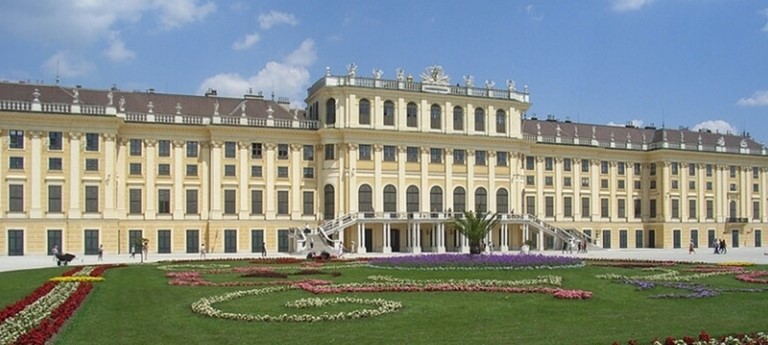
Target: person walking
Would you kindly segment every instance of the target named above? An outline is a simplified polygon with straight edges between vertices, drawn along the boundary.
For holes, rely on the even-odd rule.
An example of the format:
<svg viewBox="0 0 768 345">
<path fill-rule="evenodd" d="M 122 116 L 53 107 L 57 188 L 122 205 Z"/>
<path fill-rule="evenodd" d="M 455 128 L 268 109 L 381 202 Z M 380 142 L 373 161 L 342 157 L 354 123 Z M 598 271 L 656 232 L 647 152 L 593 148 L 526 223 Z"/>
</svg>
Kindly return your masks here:
<svg viewBox="0 0 768 345">
<path fill-rule="evenodd" d="M 262 242 L 262 250 L 261 255 L 262 257 L 266 257 L 267 255 L 266 245 L 265 242 Z"/>
<path fill-rule="evenodd" d="M 98 261 L 103 261 L 103 244 L 101 244 L 99 245 L 98 254 Z"/>
<path fill-rule="evenodd" d="M 720 254 L 720 243 L 719 239 L 714 239 L 713 245 L 714 247 L 714 254 Z"/>
<path fill-rule="evenodd" d="M 695 246 L 693 240 L 691 240 L 689 244 L 689 255 L 691 254 L 695 254 Z"/>
<path fill-rule="evenodd" d="M 723 254 L 727 254 L 727 252 L 726 243 L 724 239 L 721 239 L 720 242 L 720 253 Z"/>
<path fill-rule="evenodd" d="M 53 256 L 54 263 L 58 261 L 59 250 L 57 245 L 53 245 L 53 246 L 51 249 L 51 253 Z"/>
<path fill-rule="evenodd" d="M 205 243 L 203 243 L 201 244 L 200 253 L 200 258 L 205 259 L 206 257 L 206 250 Z"/>
<path fill-rule="evenodd" d="M 135 245 L 131 245 L 130 250 L 130 258 L 133 259 L 135 258 Z"/>
</svg>

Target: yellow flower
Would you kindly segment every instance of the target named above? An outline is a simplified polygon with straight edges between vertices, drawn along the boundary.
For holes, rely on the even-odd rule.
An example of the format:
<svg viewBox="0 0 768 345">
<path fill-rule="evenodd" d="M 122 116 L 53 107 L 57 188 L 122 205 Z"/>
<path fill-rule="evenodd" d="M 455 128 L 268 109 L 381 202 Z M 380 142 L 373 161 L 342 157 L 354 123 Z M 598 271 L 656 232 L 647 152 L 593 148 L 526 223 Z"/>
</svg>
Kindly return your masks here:
<svg viewBox="0 0 768 345">
<path fill-rule="evenodd" d="M 104 281 L 103 277 L 81 276 L 57 276 L 59 277 L 54 277 L 49 279 L 50 281 L 59 282 L 99 282 Z"/>
</svg>

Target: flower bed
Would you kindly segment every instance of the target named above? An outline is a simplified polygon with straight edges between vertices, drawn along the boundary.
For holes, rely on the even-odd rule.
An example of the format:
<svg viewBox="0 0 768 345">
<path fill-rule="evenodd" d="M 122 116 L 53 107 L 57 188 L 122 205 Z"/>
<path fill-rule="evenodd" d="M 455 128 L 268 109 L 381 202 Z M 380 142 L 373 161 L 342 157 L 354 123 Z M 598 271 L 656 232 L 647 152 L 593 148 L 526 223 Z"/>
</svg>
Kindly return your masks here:
<svg viewBox="0 0 768 345">
<path fill-rule="evenodd" d="M 45 344 L 71 316 L 80 305 L 92 288 L 91 281 L 99 277 L 106 269 L 117 266 L 105 265 L 97 268 L 91 266 L 74 268 L 62 274 L 62 276 L 45 283 L 31 294 L 20 301 L 4 309 L 0 314 L 0 344 Z"/>
<path fill-rule="evenodd" d="M 750 283 L 755 283 L 768 284 L 768 279 L 759 279 L 762 277 L 768 276 L 768 271 L 755 271 L 746 273 L 735 276 L 738 280 Z"/>
<path fill-rule="evenodd" d="M 584 265 L 581 259 L 574 257 L 539 255 L 475 255 L 453 254 L 432 254 L 430 255 L 419 255 L 376 258 L 369 261 L 371 267 L 381 268 L 402 269 L 437 270 L 466 270 L 487 269 L 491 270 L 516 269 L 545 269 L 575 267 L 580 267 Z"/>
<path fill-rule="evenodd" d="M 672 269 L 654 268 L 649 268 L 642 271 L 655 272 L 661 272 L 656 274 L 646 275 L 638 275 L 628 276 L 610 273 L 598 275 L 595 277 L 600 279 L 621 280 L 636 280 L 667 281 L 689 281 L 697 279 L 721 275 L 733 274 L 733 272 L 729 270 L 719 270 L 697 273 L 686 275 L 680 275 L 680 272 Z"/>
<path fill-rule="evenodd" d="M 313 284 L 331 284 L 331 281 L 326 281 L 313 279 L 295 280 L 254 281 L 239 281 L 217 282 L 213 282 L 205 280 L 200 272 L 189 271 L 191 272 L 170 272 L 165 275 L 170 278 L 169 283 L 170 285 L 183 286 L 208 286 L 231 287 L 240 286 L 244 287 L 253 286 L 284 285 L 290 285 L 305 282 L 310 282 Z"/>
<path fill-rule="evenodd" d="M 617 260 L 613 261 L 603 260 L 595 261 L 591 259 L 587 261 L 588 265 L 593 266 L 609 267 L 630 268 L 645 268 L 668 267 L 674 266 L 677 264 L 672 261 L 647 261 Z"/>
<path fill-rule="evenodd" d="M 761 332 L 749 334 L 741 334 L 717 337 L 712 337 L 706 331 L 701 331 L 697 338 L 692 336 L 685 336 L 681 338 L 675 338 L 671 336 L 666 337 L 663 341 L 657 338 L 648 343 L 651 345 L 734 345 L 764 345 L 768 344 L 768 334 Z M 630 345 L 638 345 L 639 343 L 635 340 L 631 340 L 627 343 Z M 620 345 L 619 341 L 614 341 L 611 345 Z"/>
</svg>

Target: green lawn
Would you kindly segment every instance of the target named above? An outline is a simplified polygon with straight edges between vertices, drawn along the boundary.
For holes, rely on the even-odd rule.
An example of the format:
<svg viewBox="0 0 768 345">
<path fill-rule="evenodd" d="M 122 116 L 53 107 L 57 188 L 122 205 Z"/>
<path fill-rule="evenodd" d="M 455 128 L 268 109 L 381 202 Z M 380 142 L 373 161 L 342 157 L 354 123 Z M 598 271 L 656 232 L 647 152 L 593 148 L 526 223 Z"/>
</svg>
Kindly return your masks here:
<svg viewBox="0 0 768 345">
<path fill-rule="evenodd" d="M 105 282 L 97 283 L 86 301 L 53 340 L 55 344 L 83 344 L 94 343 L 127 344 L 382 344 L 610 344 L 614 341 L 624 344 L 633 338 L 646 345 L 655 337 L 698 335 L 701 330 L 716 335 L 767 330 L 764 311 L 768 309 L 768 292 L 749 293 L 729 292 L 711 298 L 695 299 L 649 299 L 652 294 L 683 291 L 660 287 L 650 291 L 638 291 L 635 287 L 597 278 L 597 274 L 614 273 L 626 275 L 649 274 L 637 269 L 588 266 L 580 268 L 510 271 L 415 271 L 378 269 L 361 267 L 337 269 L 343 274 L 335 278 L 327 275 L 289 278 L 312 278 L 345 282 L 364 282 L 369 275 L 385 275 L 415 279 L 459 279 L 470 278 L 516 280 L 551 274 L 563 277 L 563 288 L 592 291 L 594 296 L 588 300 L 561 300 L 545 294 L 511 294 L 478 292 L 356 293 L 318 296 L 324 298 L 337 296 L 386 299 L 403 302 L 403 309 L 394 313 L 366 319 L 311 323 L 262 323 L 214 319 L 193 313 L 190 306 L 200 298 L 257 287 L 198 287 L 169 285 L 165 273 L 153 265 L 136 265 L 105 271 Z M 262 314 L 298 313 L 295 309 L 284 308 L 284 303 L 313 295 L 299 289 L 243 298 L 217 304 L 217 308 L 230 312 Z M 0 305 L 9 305 L 65 269 L 53 269 L 0 273 Z M 696 280 L 717 287 L 763 288 L 768 285 L 742 283 L 727 275 Z M 211 281 L 268 279 L 264 278 L 240 278 L 233 274 L 208 275 Z M 357 305 L 327 306 L 313 313 L 356 310 Z M 746 269 L 768 269 L 754 265 Z M 241 261 L 232 265 L 248 265 Z M 686 266 L 674 266 L 679 271 Z"/>
</svg>

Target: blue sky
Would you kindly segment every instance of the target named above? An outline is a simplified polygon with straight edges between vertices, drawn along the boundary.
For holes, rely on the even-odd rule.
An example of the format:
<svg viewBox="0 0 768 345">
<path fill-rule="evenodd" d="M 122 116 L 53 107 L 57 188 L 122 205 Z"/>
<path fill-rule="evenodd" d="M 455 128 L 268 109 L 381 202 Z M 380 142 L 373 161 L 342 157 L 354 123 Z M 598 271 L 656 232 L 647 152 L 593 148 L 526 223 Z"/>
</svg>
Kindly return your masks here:
<svg viewBox="0 0 768 345">
<path fill-rule="evenodd" d="M 334 74 L 346 74 L 346 64 L 357 63 L 359 75 L 371 75 L 375 67 L 384 70 L 384 78 L 393 79 L 398 67 L 417 77 L 428 65 L 442 65 L 453 83 L 464 83 L 463 76 L 472 75 L 477 86 L 491 79 L 499 89 L 511 78 L 520 88 L 528 84 L 533 105 L 528 114 L 543 117 L 552 114 L 561 119 L 600 124 L 639 124 L 750 133 L 756 140 L 768 143 L 768 126 L 761 125 L 768 115 L 768 1 L 726 0 L 439 1 L 283 1 L 129 0 L 113 1 L 5 0 L 0 3 L 0 80 L 54 83 L 58 73 L 61 85 L 138 90 L 153 88 L 162 93 L 202 94 L 209 86 L 228 96 L 241 96 L 249 90 L 288 97 L 299 107 L 309 86 L 323 74 L 327 65 Z"/>
</svg>

